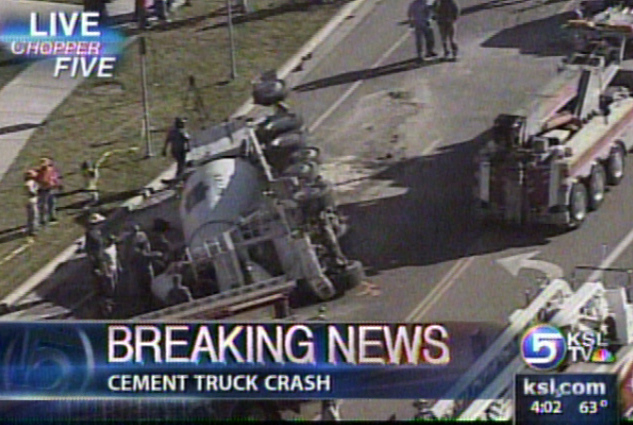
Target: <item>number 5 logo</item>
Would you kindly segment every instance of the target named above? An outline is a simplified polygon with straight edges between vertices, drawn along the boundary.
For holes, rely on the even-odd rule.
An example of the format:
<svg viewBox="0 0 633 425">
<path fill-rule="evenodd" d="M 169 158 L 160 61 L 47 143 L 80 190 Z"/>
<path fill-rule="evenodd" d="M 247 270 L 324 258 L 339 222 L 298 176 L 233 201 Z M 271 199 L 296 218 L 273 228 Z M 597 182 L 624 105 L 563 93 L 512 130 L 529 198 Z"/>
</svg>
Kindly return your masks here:
<svg viewBox="0 0 633 425">
<path fill-rule="evenodd" d="M 45 394 L 50 394 L 54 393 L 64 395 L 68 392 L 76 394 L 84 390 L 91 380 L 94 369 L 94 355 L 91 344 L 83 330 L 64 331 L 51 326 L 27 326 L 26 329 L 21 327 L 20 332 L 15 332 L 4 353 L 3 370 L 3 385 L 5 390 L 12 393 L 27 392 L 31 394 L 39 391 Z"/>
<path fill-rule="evenodd" d="M 544 371 L 556 368 L 562 361 L 565 357 L 566 351 L 565 337 L 557 328 L 549 325 L 538 325 L 529 329 L 524 336 L 521 343 L 521 352 L 524 362 L 533 369 Z"/>
</svg>

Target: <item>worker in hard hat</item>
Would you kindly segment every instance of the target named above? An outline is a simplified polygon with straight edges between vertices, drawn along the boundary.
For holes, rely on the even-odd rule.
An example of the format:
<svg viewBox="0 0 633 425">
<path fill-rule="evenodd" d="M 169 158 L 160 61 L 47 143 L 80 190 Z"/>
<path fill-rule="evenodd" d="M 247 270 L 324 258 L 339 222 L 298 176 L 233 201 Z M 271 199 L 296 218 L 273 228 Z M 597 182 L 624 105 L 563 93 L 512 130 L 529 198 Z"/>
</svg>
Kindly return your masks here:
<svg viewBox="0 0 633 425">
<path fill-rule="evenodd" d="M 190 148 L 189 144 L 190 138 L 186 130 L 186 118 L 176 117 L 174 123 L 174 125 L 169 129 L 163 150 L 163 156 L 166 156 L 168 147 L 171 147 L 171 154 L 177 164 L 176 178 L 180 177 L 184 171 L 186 163 L 186 155 Z"/>
<path fill-rule="evenodd" d="M 37 182 L 37 171 L 32 169 L 25 171 L 24 181 L 25 180 L 24 186 L 27 196 L 26 208 L 27 212 L 27 234 L 30 236 L 34 236 L 37 232 L 39 221 L 38 192 L 39 186 Z"/>
</svg>

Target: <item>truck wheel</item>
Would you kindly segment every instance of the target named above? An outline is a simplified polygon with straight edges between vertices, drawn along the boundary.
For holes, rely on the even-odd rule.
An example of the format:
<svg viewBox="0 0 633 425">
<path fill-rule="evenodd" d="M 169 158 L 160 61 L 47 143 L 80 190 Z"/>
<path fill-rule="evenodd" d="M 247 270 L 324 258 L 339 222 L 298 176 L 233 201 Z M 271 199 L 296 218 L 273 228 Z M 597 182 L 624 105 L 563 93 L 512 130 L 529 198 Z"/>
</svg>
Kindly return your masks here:
<svg viewBox="0 0 633 425">
<path fill-rule="evenodd" d="M 304 148 L 296 151 L 290 156 L 290 160 L 292 163 L 309 162 L 320 164 L 320 150 L 316 147 L 312 146 L 308 146 Z"/>
<path fill-rule="evenodd" d="M 341 295 L 350 290 L 358 286 L 363 280 L 365 276 L 362 262 L 354 260 L 349 262 L 344 268 L 329 277 L 337 290 L 337 295 Z"/>
<path fill-rule="evenodd" d="M 294 192 L 293 199 L 298 202 L 308 215 L 317 215 L 322 211 L 328 208 L 336 206 L 336 203 L 334 197 L 334 190 L 331 184 L 327 183 L 322 185 L 315 185 L 303 188 L 297 192 Z"/>
<path fill-rule="evenodd" d="M 360 261 L 354 260 L 349 263 L 345 268 L 344 273 L 343 271 L 346 281 L 346 289 L 351 289 L 359 285 L 363 280 L 365 276 L 364 272 L 363 265 Z"/>
<path fill-rule="evenodd" d="M 597 210 L 600 206 L 604 200 L 605 194 L 606 180 L 606 176 L 604 168 L 601 164 L 596 164 L 593 168 L 588 183 L 589 199 L 588 206 L 590 210 Z"/>
<path fill-rule="evenodd" d="M 606 171 L 607 183 L 610 185 L 618 185 L 621 181 L 623 177 L 624 173 L 624 152 L 620 144 L 616 144 L 613 148 L 608 158 L 607 163 Z"/>
<path fill-rule="evenodd" d="M 584 221 L 587 215 L 588 199 L 586 187 L 581 183 L 575 183 L 572 187 L 570 195 L 569 209 L 570 215 L 570 227 L 573 228 L 579 227 Z"/>
</svg>

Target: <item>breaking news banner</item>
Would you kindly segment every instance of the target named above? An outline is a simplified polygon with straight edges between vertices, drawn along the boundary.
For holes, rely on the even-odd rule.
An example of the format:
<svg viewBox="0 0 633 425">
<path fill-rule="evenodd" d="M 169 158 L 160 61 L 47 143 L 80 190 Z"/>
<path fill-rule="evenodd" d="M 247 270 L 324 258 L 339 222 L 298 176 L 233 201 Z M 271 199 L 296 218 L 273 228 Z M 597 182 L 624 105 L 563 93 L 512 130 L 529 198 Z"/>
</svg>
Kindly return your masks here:
<svg viewBox="0 0 633 425">
<path fill-rule="evenodd" d="M 33 399 L 161 397 L 195 398 L 324 399 L 364 398 L 402 399 L 439 398 L 473 362 L 472 344 L 473 324 L 343 324 L 315 323 L 306 324 L 270 323 L 260 324 L 184 323 L 162 324 L 83 322 L 0 323 L 0 400 Z"/>
<path fill-rule="evenodd" d="M 515 425 L 565 425 L 569 424 L 580 425 L 615 425 L 619 423 L 619 414 L 617 376 L 613 374 L 517 374 L 515 381 Z"/>
<path fill-rule="evenodd" d="M 102 24 L 102 20 L 98 12 L 72 12 L 57 11 L 48 13 L 31 12 L 28 19 L 21 17 L 6 17 L 0 29 L 0 47 L 17 57 L 40 58 L 55 58 L 53 76 L 58 78 L 66 74 L 72 78 L 95 76 L 99 78 L 109 78 L 114 76 L 114 67 L 121 54 L 125 37 L 116 30 Z"/>
</svg>

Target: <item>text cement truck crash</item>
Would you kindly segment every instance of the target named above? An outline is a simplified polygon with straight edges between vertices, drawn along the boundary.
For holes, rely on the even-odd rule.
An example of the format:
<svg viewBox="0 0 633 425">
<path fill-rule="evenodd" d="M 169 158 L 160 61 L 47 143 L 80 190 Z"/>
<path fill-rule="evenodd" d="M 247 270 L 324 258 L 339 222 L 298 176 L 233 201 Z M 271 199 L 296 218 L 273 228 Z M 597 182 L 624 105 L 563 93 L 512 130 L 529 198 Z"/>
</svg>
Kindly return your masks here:
<svg viewBox="0 0 633 425">
<path fill-rule="evenodd" d="M 484 217 L 495 218 L 514 223 L 540 223 L 576 227 L 584 221 L 589 211 L 599 209 L 608 186 L 618 185 L 624 174 L 624 160 L 633 143 L 628 131 L 633 120 L 633 75 L 621 69 L 626 34 L 602 30 L 593 33 L 586 46 L 567 59 L 551 87 L 558 87 L 552 93 L 545 93 L 530 106 L 527 114 L 521 112 L 497 116 L 492 131 L 492 138 L 480 152 L 477 159 L 477 183 L 476 192 L 477 206 Z"/>
</svg>

